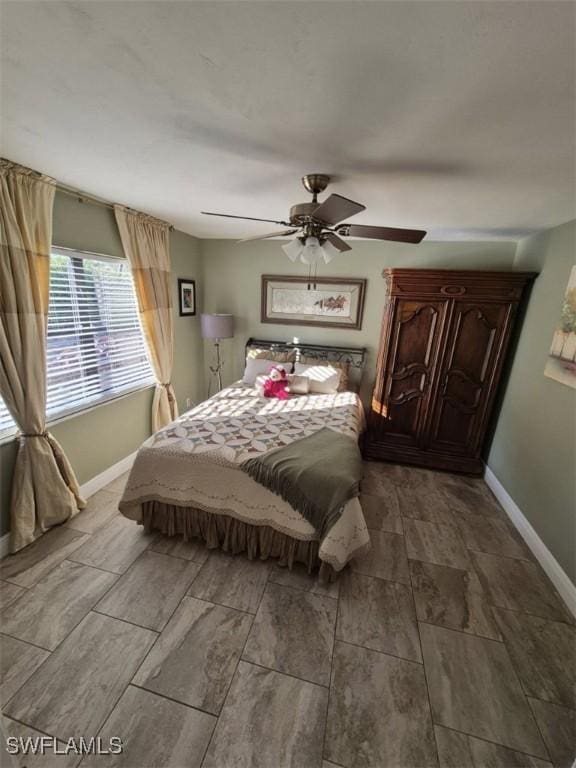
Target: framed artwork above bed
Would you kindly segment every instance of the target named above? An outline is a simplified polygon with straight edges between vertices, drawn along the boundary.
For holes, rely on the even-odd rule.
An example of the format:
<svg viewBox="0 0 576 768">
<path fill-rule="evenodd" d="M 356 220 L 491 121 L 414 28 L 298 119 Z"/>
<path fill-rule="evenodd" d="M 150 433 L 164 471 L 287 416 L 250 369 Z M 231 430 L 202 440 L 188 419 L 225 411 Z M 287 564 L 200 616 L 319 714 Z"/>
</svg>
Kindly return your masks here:
<svg viewBox="0 0 576 768">
<path fill-rule="evenodd" d="M 262 275 L 261 322 L 290 325 L 304 325 L 345 328 L 357 330 L 361 329 L 366 283 L 366 278 L 343 278 L 329 277 L 315 278 L 313 284 L 307 276 L 288 276 Z"/>
</svg>

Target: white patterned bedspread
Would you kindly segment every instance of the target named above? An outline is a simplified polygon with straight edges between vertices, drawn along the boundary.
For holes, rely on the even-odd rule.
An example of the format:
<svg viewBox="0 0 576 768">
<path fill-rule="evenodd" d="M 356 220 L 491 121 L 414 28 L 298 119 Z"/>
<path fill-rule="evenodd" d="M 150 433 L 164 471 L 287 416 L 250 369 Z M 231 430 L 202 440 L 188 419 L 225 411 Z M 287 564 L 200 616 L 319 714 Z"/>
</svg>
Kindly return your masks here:
<svg viewBox="0 0 576 768">
<path fill-rule="evenodd" d="M 254 388 L 238 383 L 227 388 L 182 416 L 147 440 L 139 450 L 120 503 L 121 512 L 130 519 L 141 520 L 141 503 L 154 500 L 173 505 L 194 507 L 228 515 L 253 525 L 267 525 L 296 539 L 311 540 L 319 538 L 312 526 L 283 499 L 257 483 L 238 467 L 244 460 L 285 445 L 327 427 L 357 438 L 364 427 L 364 416 L 361 402 L 355 393 L 345 392 L 329 395 L 296 396 L 284 401 L 260 397 Z M 368 549 L 370 540 L 358 498 L 348 502 L 341 517 L 325 537 L 319 552 L 320 558 L 339 570 L 355 555 Z"/>
</svg>

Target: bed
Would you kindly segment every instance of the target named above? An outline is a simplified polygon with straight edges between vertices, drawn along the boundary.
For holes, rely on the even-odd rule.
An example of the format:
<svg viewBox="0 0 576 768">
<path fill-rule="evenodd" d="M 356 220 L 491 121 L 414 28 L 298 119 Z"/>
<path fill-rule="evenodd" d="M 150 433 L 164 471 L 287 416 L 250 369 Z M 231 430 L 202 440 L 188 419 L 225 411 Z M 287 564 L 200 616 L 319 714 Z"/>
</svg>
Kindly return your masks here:
<svg viewBox="0 0 576 768">
<path fill-rule="evenodd" d="M 291 567 L 296 562 L 304 562 L 309 572 L 318 570 L 322 581 L 333 580 L 349 561 L 369 548 L 370 540 L 358 496 L 346 501 L 336 522 L 321 536 L 306 518 L 282 497 L 257 482 L 240 468 L 247 459 L 266 455 L 284 446 L 292 445 L 327 428 L 357 442 L 364 428 L 363 408 L 358 395 L 349 389 L 328 394 L 310 394 L 291 397 L 287 400 L 265 399 L 253 385 L 237 382 L 195 407 L 149 438 L 139 449 L 119 505 L 121 513 L 152 531 L 189 540 L 199 538 L 210 548 L 219 548 L 235 554 L 243 552 L 250 558 L 277 558 L 280 565 Z M 288 366 L 300 360 L 322 360 L 358 374 L 364 362 L 364 349 L 312 345 L 295 347 L 289 344 L 250 339 L 246 348 L 248 358 L 254 349 Z"/>
</svg>

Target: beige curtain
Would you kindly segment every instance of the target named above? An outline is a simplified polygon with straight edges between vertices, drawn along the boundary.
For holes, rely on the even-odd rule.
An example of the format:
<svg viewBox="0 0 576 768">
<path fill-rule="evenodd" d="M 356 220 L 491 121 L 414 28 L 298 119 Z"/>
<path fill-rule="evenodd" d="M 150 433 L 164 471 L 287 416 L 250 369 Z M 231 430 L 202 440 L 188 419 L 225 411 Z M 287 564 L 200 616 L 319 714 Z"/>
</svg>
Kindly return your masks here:
<svg viewBox="0 0 576 768">
<path fill-rule="evenodd" d="M 46 400 L 46 333 L 49 296 L 49 258 L 52 230 L 52 214 L 55 189 L 54 180 L 0 158 L 0 394 L 21 431 L 12 485 L 11 510 L 11 550 L 17 551 L 33 541 L 52 526 L 64 522 L 84 507 L 73 471 L 60 445 L 46 430 L 45 420 Z"/>
<path fill-rule="evenodd" d="M 177 402 L 171 383 L 173 363 L 173 322 L 170 278 L 169 225 L 162 221 L 117 205 L 115 212 L 124 251 L 131 267 L 139 306 L 140 317 L 147 344 L 150 359 L 157 381 L 157 385 L 152 406 L 152 428 L 154 433 L 178 416 Z"/>
</svg>

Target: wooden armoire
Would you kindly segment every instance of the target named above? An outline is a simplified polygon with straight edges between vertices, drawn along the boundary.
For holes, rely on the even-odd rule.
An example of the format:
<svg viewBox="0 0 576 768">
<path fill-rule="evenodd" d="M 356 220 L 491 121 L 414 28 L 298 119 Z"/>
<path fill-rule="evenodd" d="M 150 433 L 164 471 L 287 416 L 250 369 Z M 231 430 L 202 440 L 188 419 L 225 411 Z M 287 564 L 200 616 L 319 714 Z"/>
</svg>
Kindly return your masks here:
<svg viewBox="0 0 576 768">
<path fill-rule="evenodd" d="M 473 474 L 482 474 L 484 466 L 482 454 L 491 414 L 518 310 L 527 288 L 536 275 L 532 273 L 433 270 L 423 269 L 388 269 L 383 272 L 387 299 L 378 354 L 376 379 L 368 420 L 368 429 L 364 447 L 365 457 Z"/>
</svg>

